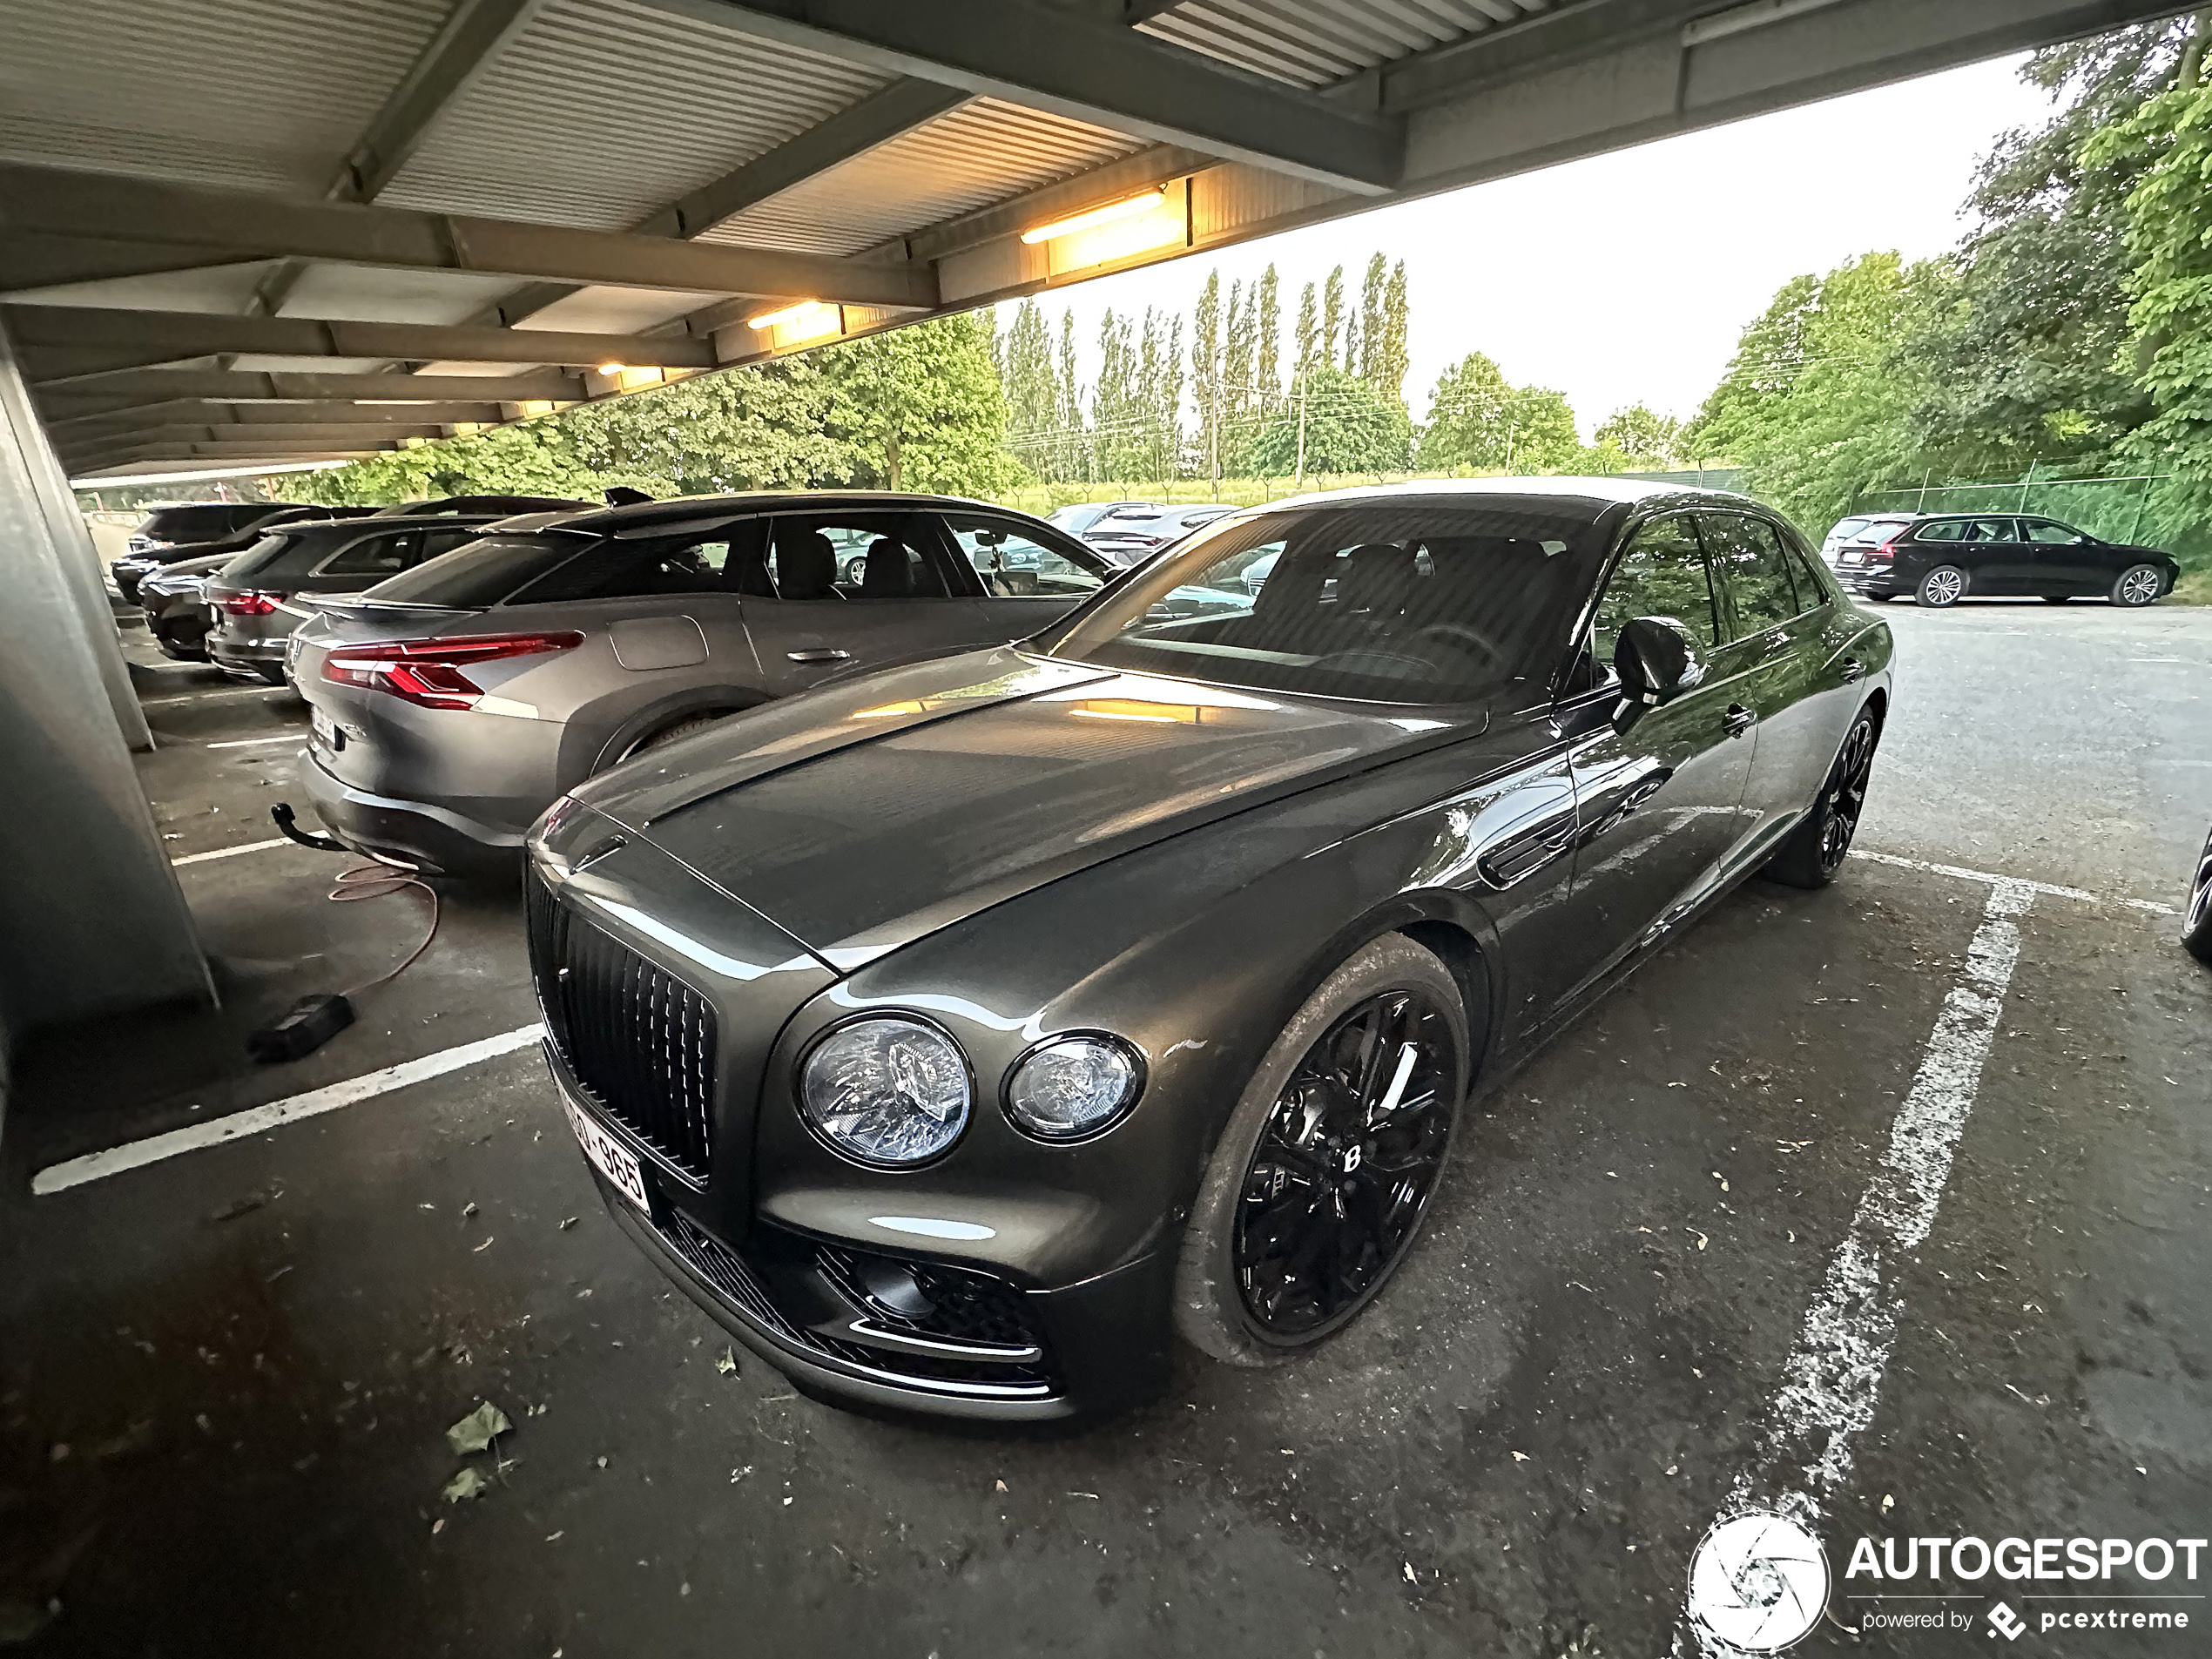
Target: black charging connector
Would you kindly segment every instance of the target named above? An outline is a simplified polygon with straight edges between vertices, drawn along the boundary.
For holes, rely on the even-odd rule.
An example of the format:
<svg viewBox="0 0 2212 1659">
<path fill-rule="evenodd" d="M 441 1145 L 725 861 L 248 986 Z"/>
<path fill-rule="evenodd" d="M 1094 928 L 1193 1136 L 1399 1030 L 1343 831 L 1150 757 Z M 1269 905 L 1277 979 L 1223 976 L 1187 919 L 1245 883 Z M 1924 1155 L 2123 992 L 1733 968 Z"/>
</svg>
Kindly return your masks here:
<svg viewBox="0 0 2212 1659">
<path fill-rule="evenodd" d="M 343 994 L 320 993 L 303 996 L 278 1019 L 249 1033 L 246 1044 L 250 1057 L 258 1063 L 269 1064 L 295 1060 L 313 1051 L 354 1022 L 353 1005 Z"/>
</svg>

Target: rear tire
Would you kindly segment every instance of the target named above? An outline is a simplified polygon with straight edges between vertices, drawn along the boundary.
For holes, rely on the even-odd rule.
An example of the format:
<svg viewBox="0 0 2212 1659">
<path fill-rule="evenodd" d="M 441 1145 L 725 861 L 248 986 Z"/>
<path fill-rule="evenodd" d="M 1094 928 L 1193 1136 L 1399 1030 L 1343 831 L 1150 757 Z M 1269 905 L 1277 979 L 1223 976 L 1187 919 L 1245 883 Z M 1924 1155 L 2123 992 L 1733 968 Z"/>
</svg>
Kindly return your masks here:
<svg viewBox="0 0 2212 1659">
<path fill-rule="evenodd" d="M 1434 953 L 1395 933 L 1371 942 L 1343 962 L 1298 1010 L 1264 1055 L 1229 1119 L 1208 1164 L 1184 1238 L 1175 1287 L 1175 1320 L 1182 1338 L 1213 1359 L 1247 1368 L 1285 1363 L 1320 1344 L 1368 1308 L 1405 1258 L 1447 1164 L 1471 1072 L 1467 1016 L 1455 978 Z M 1370 1042 L 1379 1055 L 1413 1048 L 1417 1056 L 1399 1082 L 1397 1063 L 1366 1062 Z M 1338 1078 L 1360 1069 L 1367 1086 L 1347 1089 Z"/>
<path fill-rule="evenodd" d="M 2196 865 L 2184 914 L 2182 941 L 2184 947 L 2200 961 L 2212 966 L 2212 836 L 2209 838 Z"/>
<path fill-rule="evenodd" d="M 1832 883 L 1849 852 L 1863 808 L 1880 728 L 1871 708 L 1862 709 L 1849 732 L 1814 806 L 1765 866 L 1761 873 L 1780 883 L 1810 890 Z"/>
<path fill-rule="evenodd" d="M 2140 563 L 2126 569 L 2114 582 L 2110 596 L 2112 604 L 2131 608 L 2139 608 L 2155 604 L 2163 594 L 2164 575 L 2155 565 Z"/>
<path fill-rule="evenodd" d="M 617 764 L 690 736 L 728 718 L 738 711 L 724 710 L 686 715 L 641 738 L 623 752 Z"/>
<path fill-rule="evenodd" d="M 1967 592 L 1969 583 L 1966 573 L 1957 566 L 1941 565 L 1927 572 L 1918 585 L 1915 596 L 1917 603 L 1923 607 L 1945 608 L 1953 604 Z"/>
</svg>

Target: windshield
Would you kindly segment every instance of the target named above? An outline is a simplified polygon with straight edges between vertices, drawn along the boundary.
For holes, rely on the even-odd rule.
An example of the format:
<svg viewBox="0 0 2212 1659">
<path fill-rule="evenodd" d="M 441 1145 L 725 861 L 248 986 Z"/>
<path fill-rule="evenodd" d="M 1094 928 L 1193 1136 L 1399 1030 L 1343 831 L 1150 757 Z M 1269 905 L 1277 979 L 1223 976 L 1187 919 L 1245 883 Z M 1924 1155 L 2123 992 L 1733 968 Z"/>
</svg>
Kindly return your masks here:
<svg viewBox="0 0 2212 1659">
<path fill-rule="evenodd" d="M 480 609 L 501 603 L 521 588 L 598 541 L 596 537 L 556 533 L 502 536 L 480 536 L 375 585 L 367 597 L 379 602 L 429 604 L 458 609 Z"/>
<path fill-rule="evenodd" d="M 1359 502 L 1271 513 L 1210 531 L 1152 563 L 1037 644 L 1059 658 L 1226 686 L 1401 703 L 1440 704 L 1474 700 L 1515 680 L 1547 678 L 1561 657 L 1573 617 L 1595 569 L 1595 519 L 1550 501 Z M 1258 581 L 1245 578 L 1272 556 Z"/>
</svg>

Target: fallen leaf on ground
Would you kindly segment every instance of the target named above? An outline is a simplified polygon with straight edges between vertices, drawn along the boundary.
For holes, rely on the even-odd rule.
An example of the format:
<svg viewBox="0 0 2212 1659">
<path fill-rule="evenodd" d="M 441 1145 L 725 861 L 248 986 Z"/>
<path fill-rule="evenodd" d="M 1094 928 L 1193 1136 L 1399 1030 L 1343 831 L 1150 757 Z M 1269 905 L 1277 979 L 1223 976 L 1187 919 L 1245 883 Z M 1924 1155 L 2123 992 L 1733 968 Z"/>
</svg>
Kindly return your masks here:
<svg viewBox="0 0 2212 1659">
<path fill-rule="evenodd" d="M 449 1444 L 457 1454 L 465 1455 L 485 1450 L 497 1435 L 512 1433 L 513 1426 L 503 1412 L 487 1400 L 445 1431 Z"/>
<path fill-rule="evenodd" d="M 475 1466 L 469 1466 L 463 1468 L 450 1480 L 442 1490 L 442 1495 L 448 1503 L 477 1498 L 492 1484 Z"/>
<path fill-rule="evenodd" d="M 717 1358 L 715 1364 L 718 1372 L 725 1375 L 737 1375 L 739 1368 L 732 1347 L 726 1345 L 723 1353 Z"/>
</svg>

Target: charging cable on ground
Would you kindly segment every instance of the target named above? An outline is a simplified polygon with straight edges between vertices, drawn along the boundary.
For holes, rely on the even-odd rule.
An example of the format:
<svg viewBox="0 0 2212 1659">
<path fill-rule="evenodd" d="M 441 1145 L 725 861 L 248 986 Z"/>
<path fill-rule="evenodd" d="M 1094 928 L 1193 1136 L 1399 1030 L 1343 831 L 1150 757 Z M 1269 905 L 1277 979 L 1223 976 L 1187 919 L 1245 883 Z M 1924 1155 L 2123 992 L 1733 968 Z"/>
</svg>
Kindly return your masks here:
<svg viewBox="0 0 2212 1659">
<path fill-rule="evenodd" d="M 430 900 L 429 926 L 417 945 L 395 967 L 343 992 L 311 994 L 302 997 L 280 1018 L 248 1034 L 248 1055 L 259 1063 L 277 1063 L 303 1057 L 354 1022 L 352 997 L 390 981 L 417 961 L 435 940 L 442 917 L 439 896 L 414 867 L 374 858 L 341 873 L 326 897 L 334 902 L 358 902 L 412 889 L 421 890 Z M 318 850 L 353 852 L 336 840 L 300 829 L 289 803 L 276 803 L 271 818 L 287 838 Z"/>
</svg>

